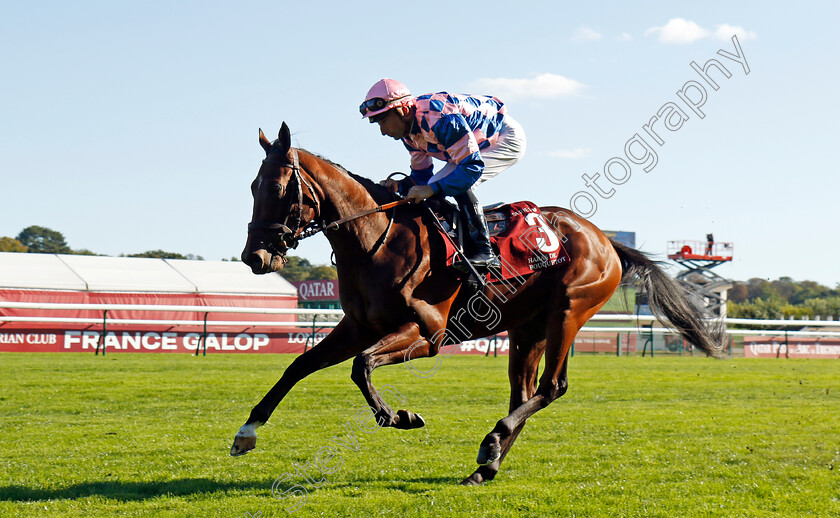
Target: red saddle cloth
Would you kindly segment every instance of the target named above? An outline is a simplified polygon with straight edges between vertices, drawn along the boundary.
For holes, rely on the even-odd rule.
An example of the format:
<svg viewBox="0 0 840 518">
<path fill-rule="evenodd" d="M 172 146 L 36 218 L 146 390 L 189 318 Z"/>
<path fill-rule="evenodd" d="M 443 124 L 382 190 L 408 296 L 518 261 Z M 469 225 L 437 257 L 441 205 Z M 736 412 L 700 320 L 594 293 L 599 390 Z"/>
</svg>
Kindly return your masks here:
<svg viewBox="0 0 840 518">
<path fill-rule="evenodd" d="M 536 205 L 527 200 L 504 205 L 485 212 L 491 236 L 491 244 L 502 262 L 501 275 L 487 274 L 487 281 L 494 282 L 511 279 L 515 277 L 526 277 L 539 270 L 568 262 L 570 258 L 562 243 L 561 238 L 553 228 L 545 219 Z M 447 246 L 447 264 L 451 265 L 456 257 L 454 246 L 448 236 L 443 236 Z"/>
</svg>

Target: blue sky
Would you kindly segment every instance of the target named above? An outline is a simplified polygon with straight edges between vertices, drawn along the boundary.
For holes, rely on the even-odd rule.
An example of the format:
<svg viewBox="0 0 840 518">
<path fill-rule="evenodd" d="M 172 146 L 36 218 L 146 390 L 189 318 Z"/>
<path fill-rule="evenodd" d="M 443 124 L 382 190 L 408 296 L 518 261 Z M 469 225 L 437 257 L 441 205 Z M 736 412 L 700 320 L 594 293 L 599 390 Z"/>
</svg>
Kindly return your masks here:
<svg viewBox="0 0 840 518">
<path fill-rule="evenodd" d="M 357 108 L 369 86 L 382 77 L 399 78 L 417 94 L 443 90 L 498 95 L 526 129 L 529 150 L 521 162 L 476 191 L 483 203 L 529 199 L 539 204 L 568 206 L 576 192 L 588 191 L 599 204 L 590 221 L 605 229 L 636 231 L 638 247 L 663 258 L 668 240 L 703 239 L 707 232 L 735 244 L 735 260 L 715 271 L 732 279 L 793 277 L 834 285 L 840 282 L 836 167 L 840 137 L 837 101 L 840 8 L 834 2 L 627 2 L 606 7 L 575 2 L 478 2 L 380 6 L 342 2 L 4 2 L 0 19 L 0 186 L 0 236 L 15 236 L 28 225 L 43 225 L 62 232 L 71 246 L 110 255 L 162 249 L 216 260 L 240 255 L 251 210 L 249 187 L 263 154 L 257 142 L 257 127 L 273 138 L 283 120 L 291 126 L 295 144 L 324 155 L 356 173 L 376 179 L 409 166 L 405 149 L 359 118 Z M 714 57 L 729 70 L 729 79 L 712 70 L 720 89 L 708 91 L 701 119 L 676 94 L 689 81 L 703 82 L 689 64 L 703 65 Z M 677 130 L 658 129 L 665 144 L 657 145 L 643 127 L 669 102 L 681 107 L 688 117 Z M 627 159 L 625 145 L 637 132 L 657 154 L 657 164 L 647 172 Z M 320 236 L 300 246 L 299 254 L 320 265 L 329 261 L 329 244 Z M 615 185 L 604 177 L 604 165 L 618 157 L 631 165 L 630 177 Z M 750 72 L 717 51 L 735 53 L 731 36 L 736 33 Z M 597 174 L 603 192 L 616 191 L 608 198 L 599 197 L 581 176 Z"/>
</svg>

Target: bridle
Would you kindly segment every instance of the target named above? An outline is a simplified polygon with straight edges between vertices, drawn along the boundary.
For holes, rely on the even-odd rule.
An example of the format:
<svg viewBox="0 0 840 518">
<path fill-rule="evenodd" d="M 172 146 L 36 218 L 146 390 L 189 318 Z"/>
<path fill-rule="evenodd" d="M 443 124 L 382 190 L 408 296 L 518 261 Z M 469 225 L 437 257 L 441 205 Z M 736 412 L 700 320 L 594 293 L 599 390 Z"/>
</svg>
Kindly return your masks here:
<svg viewBox="0 0 840 518">
<path fill-rule="evenodd" d="M 293 157 L 292 164 L 285 164 L 285 161 L 274 159 L 269 155 L 262 162 L 263 164 L 280 163 L 289 167 L 292 172 L 292 176 L 286 187 L 286 190 L 293 182 L 296 190 L 297 210 L 294 215 L 290 210 L 282 223 L 266 221 L 253 221 L 248 224 L 248 230 L 278 230 L 280 243 L 288 249 L 295 249 L 301 240 L 323 230 L 323 225 L 314 221 L 320 217 L 320 203 L 311 184 L 301 175 L 297 149 L 291 147 Z M 308 224 L 302 226 L 303 218 L 303 186 L 307 187 L 315 204 L 316 218 Z M 270 250 L 282 256 L 284 252 L 277 250 Z M 268 243 L 272 248 L 274 244 Z M 315 227 L 316 230 L 308 227 Z"/>
<path fill-rule="evenodd" d="M 297 192 L 297 203 L 298 209 L 294 217 L 290 210 L 282 223 L 267 221 L 253 221 L 248 223 L 248 230 L 276 230 L 279 234 L 278 240 L 287 249 L 295 249 L 302 240 L 327 230 L 335 230 L 342 224 L 376 212 L 382 212 L 391 208 L 408 203 L 409 199 L 403 199 L 381 205 L 326 224 L 320 219 L 321 213 L 319 200 L 312 185 L 304 178 L 300 171 L 298 153 L 296 148 L 291 148 L 292 154 L 292 164 L 287 164 L 282 160 L 272 159 L 270 154 L 263 160 L 262 164 L 280 163 L 290 168 L 292 172 L 292 176 L 287 184 L 286 189 L 294 181 Z M 315 205 L 315 219 L 303 225 L 303 185 L 307 188 Z M 285 259 L 286 250 L 277 250 L 273 243 L 269 242 L 266 246 L 269 251 Z"/>
</svg>

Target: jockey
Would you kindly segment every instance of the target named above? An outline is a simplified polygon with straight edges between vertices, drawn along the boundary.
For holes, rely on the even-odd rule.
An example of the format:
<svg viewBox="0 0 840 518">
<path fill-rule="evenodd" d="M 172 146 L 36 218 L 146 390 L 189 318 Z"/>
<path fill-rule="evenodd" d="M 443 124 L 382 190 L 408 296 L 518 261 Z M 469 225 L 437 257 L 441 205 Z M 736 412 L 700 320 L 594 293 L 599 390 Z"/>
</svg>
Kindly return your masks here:
<svg viewBox="0 0 840 518">
<path fill-rule="evenodd" d="M 481 271 L 501 266 L 491 247 L 487 224 L 473 188 L 503 171 L 515 163 L 524 155 L 526 144 L 524 130 L 506 111 L 504 104 L 494 97 L 458 94 L 441 92 L 413 97 L 405 85 L 393 79 L 382 79 L 373 85 L 360 107 L 361 114 L 372 123 L 378 123 L 382 134 L 402 141 L 410 155 L 411 179 L 414 184 L 407 193 L 407 197 L 415 202 L 434 196 L 451 196 L 456 200 L 470 231 L 465 233 L 465 254 L 472 265 Z M 387 180 L 380 183 L 392 190 L 404 190 L 398 182 Z M 432 157 L 445 161 L 446 165 L 434 174 Z"/>
</svg>

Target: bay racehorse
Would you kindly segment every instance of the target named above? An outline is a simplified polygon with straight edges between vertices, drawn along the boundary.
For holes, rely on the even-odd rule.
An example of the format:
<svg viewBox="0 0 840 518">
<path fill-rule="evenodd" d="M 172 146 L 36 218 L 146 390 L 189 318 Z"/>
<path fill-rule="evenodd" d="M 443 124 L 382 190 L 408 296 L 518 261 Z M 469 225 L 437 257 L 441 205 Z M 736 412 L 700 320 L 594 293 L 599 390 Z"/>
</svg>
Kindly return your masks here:
<svg viewBox="0 0 840 518">
<path fill-rule="evenodd" d="M 230 455 L 241 455 L 256 447 L 256 428 L 263 425 L 293 386 L 311 373 L 353 358 L 351 379 L 357 384 L 380 425 L 406 429 L 424 426 L 421 416 L 407 410 L 394 411 L 381 399 L 370 379 L 377 367 L 453 352 L 455 343 L 508 330 L 510 341 L 509 364 L 510 398 L 509 414 L 501 419 L 479 445 L 476 471 L 462 482 L 474 485 L 493 478 L 529 416 L 563 395 L 568 390 L 567 359 L 574 339 L 580 328 L 605 304 L 620 284 L 638 278 L 659 318 L 695 346 L 712 356 L 721 356 L 723 335 L 706 324 L 701 313 L 687 298 L 682 288 L 642 253 L 608 239 L 597 227 L 570 211 L 556 207 L 540 207 L 544 217 L 564 243 L 571 260 L 541 270 L 515 282 L 493 283 L 469 290 L 461 274 L 446 265 L 445 241 L 419 205 L 404 205 L 386 210 L 380 208 L 396 199 L 392 192 L 310 152 L 292 147 L 289 127 L 283 122 L 278 139 L 271 144 L 260 131 L 259 141 L 267 154 L 251 187 L 254 203 L 242 260 L 258 275 L 281 270 L 288 250 L 304 237 L 323 231 L 334 251 L 344 317 L 322 342 L 297 357 L 254 409 L 235 437 Z M 545 355 L 545 370 L 538 376 L 539 362 Z"/>
</svg>

